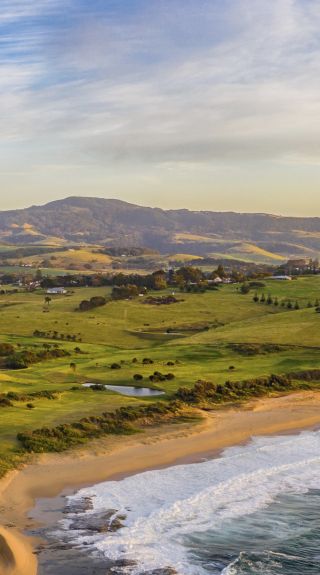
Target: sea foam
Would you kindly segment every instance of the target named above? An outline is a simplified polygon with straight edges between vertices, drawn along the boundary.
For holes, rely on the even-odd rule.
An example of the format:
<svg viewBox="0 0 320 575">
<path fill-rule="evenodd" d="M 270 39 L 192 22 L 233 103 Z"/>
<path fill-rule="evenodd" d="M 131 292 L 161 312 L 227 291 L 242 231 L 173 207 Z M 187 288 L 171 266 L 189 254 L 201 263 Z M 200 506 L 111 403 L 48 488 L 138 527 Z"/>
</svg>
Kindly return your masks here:
<svg viewBox="0 0 320 575">
<path fill-rule="evenodd" d="M 92 508 L 80 514 L 85 517 L 115 509 L 114 517 L 121 516 L 122 527 L 112 533 L 102 533 L 90 535 L 81 531 L 67 531 L 74 517 L 71 512 L 60 526 L 75 544 L 85 544 L 113 561 L 135 562 L 126 572 L 135 575 L 157 569 L 172 567 L 179 575 L 206 575 L 213 572 L 197 561 L 187 540 L 193 536 L 223 530 L 230 520 L 250 514 L 266 507 L 282 494 L 303 493 L 320 487 L 320 431 L 310 431 L 292 436 L 254 438 L 249 444 L 228 449 L 218 458 L 201 463 L 175 466 L 165 469 L 144 472 L 118 481 L 108 481 L 80 491 L 68 500 L 72 507 L 85 498 L 92 498 Z M 232 569 L 224 573 L 233 573 Z"/>
</svg>

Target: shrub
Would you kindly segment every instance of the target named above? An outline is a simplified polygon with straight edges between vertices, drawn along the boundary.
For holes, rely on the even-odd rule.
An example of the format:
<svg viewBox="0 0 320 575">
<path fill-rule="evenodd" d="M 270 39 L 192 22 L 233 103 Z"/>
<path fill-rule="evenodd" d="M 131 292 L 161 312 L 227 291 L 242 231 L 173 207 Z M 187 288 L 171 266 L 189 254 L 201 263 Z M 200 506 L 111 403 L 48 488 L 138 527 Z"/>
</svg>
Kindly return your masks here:
<svg viewBox="0 0 320 575">
<path fill-rule="evenodd" d="M 117 369 L 121 369 L 121 365 L 117 363 L 112 363 L 110 367 L 110 368 L 114 370 Z"/>
<path fill-rule="evenodd" d="M 133 378 L 135 381 L 139 381 L 143 380 L 143 376 L 140 374 L 134 374 Z"/>
<path fill-rule="evenodd" d="M 167 403 L 160 402 L 143 406 L 129 406 L 121 408 L 112 413 L 106 412 L 99 416 L 92 416 L 83 418 L 76 422 L 69 424 L 62 424 L 56 427 L 50 428 L 45 427 L 31 431 L 18 433 L 17 438 L 21 443 L 24 450 L 28 452 L 60 452 L 68 449 L 71 447 L 82 444 L 92 438 L 98 437 L 109 434 L 130 434 L 136 431 L 132 424 L 138 421 L 151 423 L 165 416 L 173 418 L 179 415 L 182 407 L 179 401 L 175 400 Z"/>
<path fill-rule="evenodd" d="M 0 357 L 2 357 L 14 354 L 14 346 L 10 344 L 6 343 L 0 343 Z"/>
<path fill-rule="evenodd" d="M 0 407 L 8 407 L 13 406 L 12 402 L 7 398 L 5 397 L 0 397 Z"/>
<path fill-rule="evenodd" d="M 113 287 L 111 296 L 113 300 L 129 299 L 137 297 L 139 294 L 139 290 L 137 286 L 133 284 L 129 284 L 127 285 L 115 286 Z"/>
<path fill-rule="evenodd" d="M 104 306 L 107 302 L 107 301 L 104 297 L 100 296 L 95 296 L 88 300 L 83 300 L 80 302 L 78 310 L 81 311 L 86 311 L 94 309 L 94 308 Z"/>
</svg>

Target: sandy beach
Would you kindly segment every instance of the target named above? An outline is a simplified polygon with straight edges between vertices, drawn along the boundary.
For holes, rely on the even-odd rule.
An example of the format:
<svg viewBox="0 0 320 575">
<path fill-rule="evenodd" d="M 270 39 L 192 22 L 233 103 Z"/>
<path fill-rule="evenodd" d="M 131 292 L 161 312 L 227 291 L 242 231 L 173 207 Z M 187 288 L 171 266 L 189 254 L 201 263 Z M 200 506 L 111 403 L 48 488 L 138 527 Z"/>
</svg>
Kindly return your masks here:
<svg viewBox="0 0 320 575">
<path fill-rule="evenodd" d="M 86 450 L 78 450 L 71 453 L 43 455 L 37 457 L 22 469 L 8 474 L 0 483 L 1 528 L 0 526 L 0 575 L 33 575 L 37 573 L 37 562 L 33 550 L 33 541 L 20 533 L 32 525 L 26 514 L 34 505 L 37 498 L 54 497 L 66 489 L 75 489 L 109 479 L 116 479 L 148 469 L 164 467 L 174 464 L 199 461 L 205 457 L 212 457 L 225 447 L 248 441 L 252 436 L 296 432 L 305 428 L 311 428 L 320 424 L 320 392 L 306 391 L 285 396 L 255 400 L 240 408 L 230 408 L 206 413 L 203 420 L 197 425 L 182 424 L 157 427 L 135 436 L 106 439 L 91 443 Z"/>
</svg>

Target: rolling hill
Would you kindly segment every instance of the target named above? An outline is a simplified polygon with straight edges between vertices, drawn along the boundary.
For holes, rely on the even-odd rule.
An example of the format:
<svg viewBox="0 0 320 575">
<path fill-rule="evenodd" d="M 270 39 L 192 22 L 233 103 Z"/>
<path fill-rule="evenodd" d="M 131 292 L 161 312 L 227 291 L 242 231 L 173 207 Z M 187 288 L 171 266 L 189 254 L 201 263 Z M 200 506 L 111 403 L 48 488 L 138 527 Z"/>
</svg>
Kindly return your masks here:
<svg viewBox="0 0 320 575">
<path fill-rule="evenodd" d="M 32 245 L 43 244 L 60 246 L 69 243 L 110 245 L 117 246 L 144 246 L 158 250 L 162 253 L 176 253 L 202 255 L 224 254 L 228 256 L 260 261 L 279 262 L 281 258 L 296 257 L 314 257 L 320 253 L 320 218 L 284 217 L 266 214 L 251 214 L 247 213 L 177 210 L 166 210 L 139 206 L 113 199 L 70 197 L 63 200 L 54 201 L 42 206 L 34 206 L 24 209 L 0 212 L 0 241 L 17 245 L 28 244 Z"/>
</svg>

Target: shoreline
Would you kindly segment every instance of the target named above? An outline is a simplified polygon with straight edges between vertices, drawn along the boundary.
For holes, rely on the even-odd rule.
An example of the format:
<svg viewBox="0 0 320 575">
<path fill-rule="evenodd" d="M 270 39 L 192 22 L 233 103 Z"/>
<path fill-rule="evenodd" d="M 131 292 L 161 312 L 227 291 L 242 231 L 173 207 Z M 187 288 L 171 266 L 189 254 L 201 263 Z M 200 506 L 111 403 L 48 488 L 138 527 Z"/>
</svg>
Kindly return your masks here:
<svg viewBox="0 0 320 575">
<path fill-rule="evenodd" d="M 118 479 L 144 471 L 178 464 L 199 462 L 204 459 L 216 456 L 225 448 L 247 442 L 254 436 L 294 433 L 320 425 L 320 392 L 307 390 L 270 398 L 262 398 L 248 402 L 240 407 L 226 408 L 206 413 L 203 420 L 196 424 L 169 424 L 146 430 L 144 433 L 128 437 L 114 437 L 92 442 L 85 450 L 78 450 L 62 454 L 45 454 L 39 456 L 20 470 L 11 472 L 0 481 L 0 497 L 1 517 L 0 536 L 0 575 L 35 575 L 37 571 L 37 561 L 34 551 L 35 541 L 20 532 L 32 528 L 32 522 L 27 514 L 34 507 L 37 500 L 41 498 L 53 498 L 66 491 L 73 492 L 83 487 L 104 481 Z"/>
</svg>

